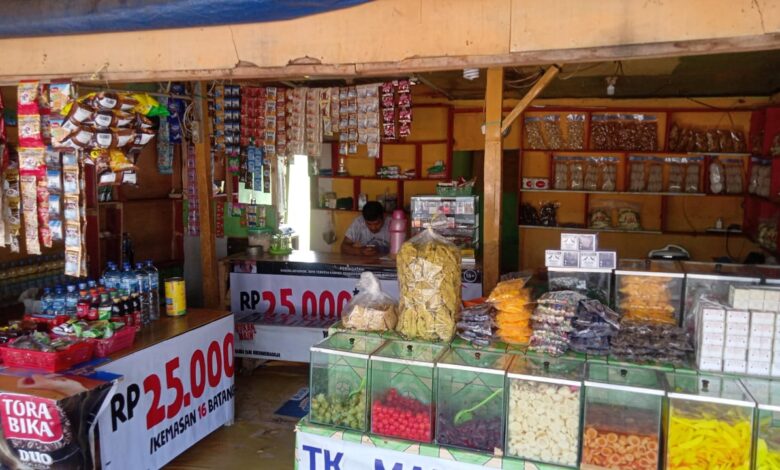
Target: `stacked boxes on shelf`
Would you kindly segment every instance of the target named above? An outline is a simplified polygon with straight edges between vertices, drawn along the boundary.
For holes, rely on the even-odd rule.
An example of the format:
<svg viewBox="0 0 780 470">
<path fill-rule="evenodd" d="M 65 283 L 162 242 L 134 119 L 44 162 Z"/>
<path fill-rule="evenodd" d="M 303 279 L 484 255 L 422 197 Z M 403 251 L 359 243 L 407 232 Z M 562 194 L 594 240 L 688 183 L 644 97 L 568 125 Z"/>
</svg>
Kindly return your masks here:
<svg viewBox="0 0 780 470">
<path fill-rule="evenodd" d="M 597 234 L 571 233 L 561 233 L 561 239 L 560 250 L 545 250 L 545 267 L 568 268 L 599 269 L 614 269 L 616 265 L 617 256 L 615 251 L 597 251 L 598 239 Z"/>
<path fill-rule="evenodd" d="M 780 333 L 778 329 L 777 314 L 780 309 L 780 289 L 763 286 L 730 286 L 727 305 L 711 302 L 703 302 L 700 307 L 698 326 L 698 347 L 697 362 L 700 370 L 763 376 L 780 377 Z"/>
</svg>

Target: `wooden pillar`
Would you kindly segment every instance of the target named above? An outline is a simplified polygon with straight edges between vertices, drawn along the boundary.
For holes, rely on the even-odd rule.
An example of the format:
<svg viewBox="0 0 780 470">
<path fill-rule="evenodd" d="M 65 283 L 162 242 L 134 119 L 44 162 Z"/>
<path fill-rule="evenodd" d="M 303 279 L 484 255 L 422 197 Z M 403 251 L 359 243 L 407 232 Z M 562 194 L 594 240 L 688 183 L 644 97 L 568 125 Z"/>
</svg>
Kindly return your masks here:
<svg viewBox="0 0 780 470">
<path fill-rule="evenodd" d="M 487 69 L 487 82 L 485 100 L 485 149 L 483 165 L 484 191 L 484 199 L 483 204 L 484 210 L 483 251 L 483 293 L 488 294 L 499 280 L 501 212 L 502 174 L 502 138 L 501 134 L 502 118 L 503 86 L 503 68 L 499 67 Z"/>
<path fill-rule="evenodd" d="M 207 84 L 199 81 L 195 86 L 195 115 L 197 120 L 198 138 L 193 138 L 196 156 L 197 193 L 199 212 L 202 289 L 204 308 L 220 308 L 216 250 L 214 215 L 212 209 L 212 174 L 209 137 L 210 131 L 210 125 L 208 117 Z"/>
</svg>

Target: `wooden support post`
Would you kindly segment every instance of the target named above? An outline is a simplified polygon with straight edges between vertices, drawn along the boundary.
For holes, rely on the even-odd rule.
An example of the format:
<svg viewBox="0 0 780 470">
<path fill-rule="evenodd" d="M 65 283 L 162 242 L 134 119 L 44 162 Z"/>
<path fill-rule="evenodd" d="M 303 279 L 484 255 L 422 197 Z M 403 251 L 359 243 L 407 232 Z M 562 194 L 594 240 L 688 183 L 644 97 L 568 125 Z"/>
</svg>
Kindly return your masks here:
<svg viewBox="0 0 780 470">
<path fill-rule="evenodd" d="M 515 106 L 506 118 L 504 118 L 501 127 L 501 132 L 505 132 L 510 127 L 514 121 L 530 104 L 538 95 L 558 74 L 561 66 L 551 65 L 542 76 L 523 97 Z"/>
<path fill-rule="evenodd" d="M 196 157 L 197 194 L 199 211 L 200 237 L 200 250 L 203 302 L 205 308 L 225 308 L 219 305 L 219 295 L 214 218 L 212 210 L 212 175 L 209 138 L 210 128 L 208 117 L 207 84 L 199 81 L 195 86 L 195 114 L 199 128 L 199 138 L 194 142 Z"/>
<path fill-rule="evenodd" d="M 484 191 L 484 198 L 483 205 L 484 209 L 483 276 L 483 294 L 489 293 L 499 280 L 500 246 L 500 229 L 502 181 L 502 138 L 501 134 L 503 89 L 503 67 L 488 68 L 485 101 L 485 149 L 483 165 Z"/>
</svg>

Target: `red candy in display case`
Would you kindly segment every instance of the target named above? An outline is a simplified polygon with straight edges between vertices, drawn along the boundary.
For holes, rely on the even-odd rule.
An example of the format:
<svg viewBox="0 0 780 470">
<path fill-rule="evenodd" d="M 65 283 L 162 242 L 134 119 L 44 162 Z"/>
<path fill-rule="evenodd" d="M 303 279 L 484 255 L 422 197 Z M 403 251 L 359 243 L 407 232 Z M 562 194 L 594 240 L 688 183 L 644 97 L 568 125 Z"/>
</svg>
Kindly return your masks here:
<svg viewBox="0 0 780 470">
<path fill-rule="evenodd" d="M 435 363 L 447 349 L 444 345 L 404 341 L 389 341 L 372 356 L 370 361 L 371 407 L 371 430 L 373 434 L 422 442 L 433 442 L 434 397 L 435 393 L 434 372 Z"/>
</svg>

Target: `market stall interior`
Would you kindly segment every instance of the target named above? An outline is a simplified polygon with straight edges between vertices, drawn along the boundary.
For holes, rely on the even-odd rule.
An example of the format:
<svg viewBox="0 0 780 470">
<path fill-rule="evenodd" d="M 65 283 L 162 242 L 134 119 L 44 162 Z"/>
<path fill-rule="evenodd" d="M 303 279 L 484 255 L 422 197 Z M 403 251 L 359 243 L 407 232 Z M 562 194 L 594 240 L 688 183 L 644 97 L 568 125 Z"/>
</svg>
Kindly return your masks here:
<svg viewBox="0 0 780 470">
<path fill-rule="evenodd" d="M 771 411 L 772 378 L 780 377 L 780 270 L 776 264 L 780 210 L 780 108 L 780 51 L 482 70 L 434 71 L 392 76 L 165 83 L 83 83 L 31 80 L 0 88 L 2 179 L 0 274 L 3 373 L 14 367 L 65 372 L 96 355 L 109 356 L 169 325 L 190 306 L 204 306 L 203 320 L 176 332 L 194 335 L 218 327 L 219 341 L 205 338 L 182 368 L 204 368 L 184 385 L 181 402 L 166 409 L 168 420 L 203 395 L 206 382 L 225 410 L 198 433 L 198 440 L 232 418 L 234 358 L 310 362 L 310 415 L 298 424 L 298 441 L 339 432 L 347 440 L 377 439 L 381 448 L 403 448 L 403 442 L 421 442 L 428 455 L 469 462 L 503 461 L 586 468 L 743 468 L 780 463 L 780 449 L 761 413 Z M 154 455 L 151 466 L 162 466 L 178 454 Z M 126 375 L 116 355 L 105 371 Z M 166 361 L 161 377 L 180 366 Z M 727 438 L 708 441 L 712 428 Z"/>
</svg>

